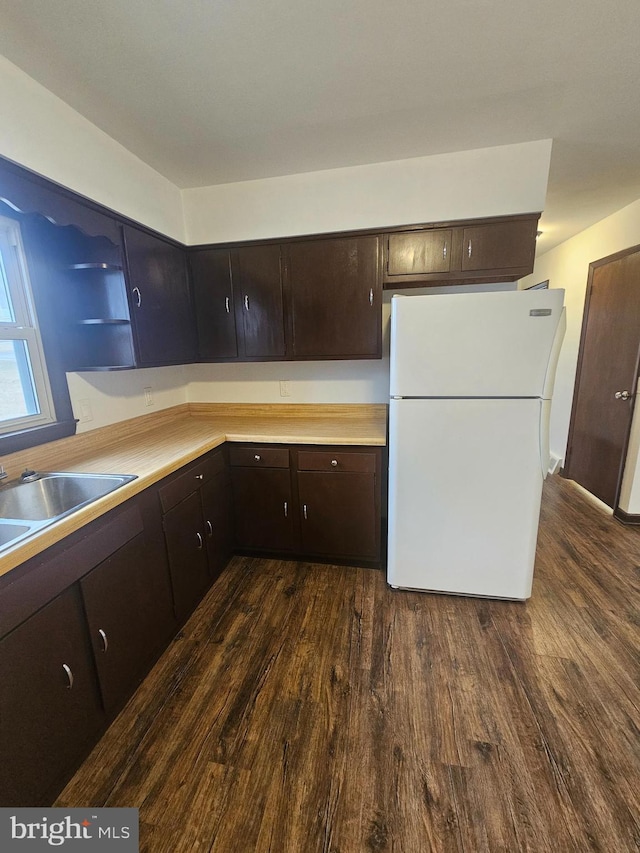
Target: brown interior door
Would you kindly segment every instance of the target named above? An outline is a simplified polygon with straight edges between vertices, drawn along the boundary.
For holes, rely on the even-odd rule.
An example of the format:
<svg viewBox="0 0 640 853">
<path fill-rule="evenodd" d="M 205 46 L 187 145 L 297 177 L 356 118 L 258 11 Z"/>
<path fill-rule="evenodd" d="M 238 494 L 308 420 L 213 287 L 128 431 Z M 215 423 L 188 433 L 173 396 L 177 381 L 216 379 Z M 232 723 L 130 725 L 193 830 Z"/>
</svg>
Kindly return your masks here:
<svg viewBox="0 0 640 853">
<path fill-rule="evenodd" d="M 640 343 L 640 247 L 633 248 L 593 263 L 590 267 L 570 430 L 565 475 L 577 482 L 613 509 L 617 504 L 624 461 L 626 453 L 635 397 Z"/>
</svg>

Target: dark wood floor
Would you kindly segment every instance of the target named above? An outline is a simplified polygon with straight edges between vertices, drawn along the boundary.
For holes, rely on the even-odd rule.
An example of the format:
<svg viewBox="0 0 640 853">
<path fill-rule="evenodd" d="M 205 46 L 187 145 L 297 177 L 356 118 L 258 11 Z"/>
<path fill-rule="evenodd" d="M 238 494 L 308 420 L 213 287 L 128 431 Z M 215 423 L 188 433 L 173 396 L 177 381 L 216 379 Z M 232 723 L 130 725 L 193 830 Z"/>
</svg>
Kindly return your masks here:
<svg viewBox="0 0 640 853">
<path fill-rule="evenodd" d="M 622 853 L 640 848 L 639 807 L 640 786 L 638 660 L 640 529 L 625 528 L 594 506 L 570 483 L 553 476 L 546 485 L 533 596 L 527 604 L 390 591 L 380 571 L 242 558 L 235 560 L 60 797 L 59 806 L 138 806 L 141 819 L 141 850 L 157 853 L 190 851 L 300 853 L 503 851 Z"/>
</svg>

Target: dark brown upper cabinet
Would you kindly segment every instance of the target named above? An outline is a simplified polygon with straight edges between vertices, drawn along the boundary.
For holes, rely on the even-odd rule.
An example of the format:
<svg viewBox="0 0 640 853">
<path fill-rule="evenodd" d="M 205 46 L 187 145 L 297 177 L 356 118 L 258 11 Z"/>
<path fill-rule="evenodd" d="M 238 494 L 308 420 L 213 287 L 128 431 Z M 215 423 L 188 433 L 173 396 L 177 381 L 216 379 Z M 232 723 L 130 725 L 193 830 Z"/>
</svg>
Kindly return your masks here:
<svg viewBox="0 0 640 853">
<path fill-rule="evenodd" d="M 387 272 L 389 276 L 401 276 L 425 273 L 448 273 L 451 268 L 453 229 L 438 229 L 424 232 L 407 232 L 388 235 L 388 265 Z"/>
<path fill-rule="evenodd" d="M 530 220 L 521 220 L 485 225 L 468 226 L 462 229 L 462 271 L 502 270 L 526 268 L 529 273 L 533 269 L 537 223 L 537 218 Z"/>
<path fill-rule="evenodd" d="M 232 253 L 231 264 L 235 293 L 236 327 L 240 331 L 239 356 L 248 359 L 283 359 L 286 355 L 283 292 L 280 244 L 263 244 L 241 247 Z"/>
<path fill-rule="evenodd" d="M 434 226 L 422 229 L 407 229 L 389 234 L 386 240 L 386 258 L 384 274 L 385 288 L 391 288 L 449 284 L 513 281 L 530 273 L 533 269 L 537 226 L 539 213 L 499 219 L 453 223 L 443 227 Z"/>
<path fill-rule="evenodd" d="M 203 360 L 235 358 L 239 355 L 233 280 L 231 270 L 231 254 L 227 249 L 193 251 L 190 256 L 190 263 L 195 306 L 199 358 Z"/>
<path fill-rule="evenodd" d="M 56 276 L 59 291 L 64 291 L 65 298 L 60 300 L 57 328 L 61 333 L 60 344 L 63 349 L 66 369 L 72 371 L 118 370 L 136 366 L 135 347 L 123 268 L 123 256 L 120 235 L 115 243 L 107 237 L 89 236 L 72 226 L 62 228 L 48 225 L 58 232 L 50 236 L 50 242 L 57 247 L 57 263 L 50 270 L 51 277 Z"/>
<path fill-rule="evenodd" d="M 377 235 L 296 241 L 284 245 L 287 290 L 290 307 L 289 327 L 291 338 L 291 356 L 295 359 L 356 358 L 381 358 L 381 240 Z"/>
<path fill-rule="evenodd" d="M 127 264 L 128 290 L 135 333 L 139 366 L 185 363 L 195 361 L 195 331 L 185 249 L 133 226 L 125 225 L 123 229 Z"/>
</svg>

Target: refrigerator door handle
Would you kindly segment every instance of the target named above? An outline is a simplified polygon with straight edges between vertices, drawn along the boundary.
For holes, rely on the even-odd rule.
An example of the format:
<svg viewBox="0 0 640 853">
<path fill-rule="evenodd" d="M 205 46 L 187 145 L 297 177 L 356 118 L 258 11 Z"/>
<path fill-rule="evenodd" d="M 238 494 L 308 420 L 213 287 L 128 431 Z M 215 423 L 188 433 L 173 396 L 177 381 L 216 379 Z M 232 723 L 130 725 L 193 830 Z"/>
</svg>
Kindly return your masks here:
<svg viewBox="0 0 640 853">
<path fill-rule="evenodd" d="M 551 399 L 553 392 L 558 362 L 562 344 L 566 333 L 566 308 L 563 307 L 561 313 L 552 346 L 549 355 L 542 396 L 545 399 Z"/>
<path fill-rule="evenodd" d="M 551 400 L 541 399 L 540 404 L 539 444 L 540 452 L 540 460 L 541 470 L 543 481 L 547 477 L 549 470 L 550 462 L 549 426 L 550 422 Z"/>
</svg>

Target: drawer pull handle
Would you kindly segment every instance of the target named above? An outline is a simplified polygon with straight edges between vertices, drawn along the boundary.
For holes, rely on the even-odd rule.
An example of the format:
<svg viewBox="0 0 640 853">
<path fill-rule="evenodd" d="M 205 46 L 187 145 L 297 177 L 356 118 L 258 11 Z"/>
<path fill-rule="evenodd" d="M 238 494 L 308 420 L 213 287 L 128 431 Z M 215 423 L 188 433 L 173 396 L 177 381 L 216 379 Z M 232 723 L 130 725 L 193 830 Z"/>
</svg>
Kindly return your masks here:
<svg viewBox="0 0 640 853">
<path fill-rule="evenodd" d="M 337 467 L 338 463 L 337 460 L 333 459 L 335 460 L 331 460 L 331 466 L 336 467 Z"/>
<path fill-rule="evenodd" d="M 447 244 L 445 243 L 443 247 L 443 260 L 446 260 L 447 256 Z"/>
<path fill-rule="evenodd" d="M 72 672 L 70 668 L 67 664 L 63 663 L 62 667 L 67 677 L 68 682 L 67 689 L 72 689 L 74 682 L 74 677 Z"/>
<path fill-rule="evenodd" d="M 250 310 L 250 306 L 249 297 L 250 296 L 246 295 L 244 297 L 244 305 L 246 310 L 248 311 Z"/>
<path fill-rule="evenodd" d="M 254 460 L 256 461 L 260 461 L 261 459 L 261 455 L 257 454 L 254 455 Z"/>
<path fill-rule="evenodd" d="M 207 520 L 206 523 L 208 531 L 208 535 L 210 539 L 213 535 L 213 528 L 211 523 L 210 520 Z"/>
<path fill-rule="evenodd" d="M 369 302 L 370 306 L 373 306 L 374 302 L 374 293 L 373 288 L 370 288 L 369 295 Z"/>
<path fill-rule="evenodd" d="M 103 652 L 107 652 L 108 648 L 108 639 L 106 634 L 104 630 L 99 628 L 98 632 L 102 641 L 102 650 Z"/>
<path fill-rule="evenodd" d="M 308 517 L 307 510 L 307 505 L 305 504 L 303 504 L 303 516 L 306 521 Z"/>
<path fill-rule="evenodd" d="M 284 503 L 284 517 L 287 518 L 288 516 L 288 503 L 286 500 Z"/>
<path fill-rule="evenodd" d="M 195 475 L 195 479 L 199 480 L 203 480 L 203 476 L 204 476 L 202 473 L 200 474 Z"/>
<path fill-rule="evenodd" d="M 228 296 L 226 296 L 225 299 L 225 305 L 226 313 L 230 313 L 230 301 Z"/>
<path fill-rule="evenodd" d="M 201 535 L 198 531 L 196 534 L 198 541 L 198 550 L 202 550 L 203 546 L 203 540 Z"/>
<path fill-rule="evenodd" d="M 141 296 L 141 292 L 140 290 L 137 286 L 132 288 L 132 293 L 136 295 L 136 306 L 137 308 L 141 308 L 142 299 Z"/>
<path fill-rule="evenodd" d="M 473 240 L 469 239 L 468 244 L 468 258 L 470 259 L 472 256 L 472 241 Z"/>
</svg>

